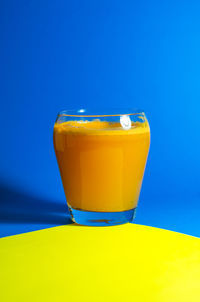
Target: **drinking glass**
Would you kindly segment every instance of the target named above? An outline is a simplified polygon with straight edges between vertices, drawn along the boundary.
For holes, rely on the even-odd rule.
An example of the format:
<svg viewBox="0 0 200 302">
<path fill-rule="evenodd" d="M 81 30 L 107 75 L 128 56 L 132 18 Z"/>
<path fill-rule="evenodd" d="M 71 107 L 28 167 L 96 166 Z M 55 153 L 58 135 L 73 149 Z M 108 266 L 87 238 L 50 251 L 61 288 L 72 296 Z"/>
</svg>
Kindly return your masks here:
<svg viewBox="0 0 200 302">
<path fill-rule="evenodd" d="M 150 130 L 148 122 L 144 112 L 140 110 L 92 110 L 81 109 L 79 110 L 69 110 L 61 111 L 58 115 L 54 127 L 54 147 L 66 198 L 72 220 L 78 224 L 94 226 L 102 226 L 122 224 L 133 221 L 140 193 L 150 142 Z"/>
</svg>

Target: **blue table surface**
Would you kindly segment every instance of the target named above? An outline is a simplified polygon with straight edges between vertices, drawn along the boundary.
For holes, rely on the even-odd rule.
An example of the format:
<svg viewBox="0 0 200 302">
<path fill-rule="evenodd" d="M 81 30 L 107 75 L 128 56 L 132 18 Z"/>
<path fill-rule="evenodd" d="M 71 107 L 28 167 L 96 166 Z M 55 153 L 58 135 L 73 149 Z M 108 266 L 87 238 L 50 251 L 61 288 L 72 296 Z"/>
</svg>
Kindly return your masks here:
<svg viewBox="0 0 200 302">
<path fill-rule="evenodd" d="M 28 232 L 52 227 L 71 223 L 68 209 L 65 200 L 49 200 L 37 197 L 32 194 L 24 193 L 12 188 L 11 190 L 8 185 L 0 186 L 0 194 L 1 198 L 0 203 L 0 237 L 3 237 Z M 160 200 L 140 200 L 136 216 L 135 223 L 147 225 L 166 229 L 191 235 L 199 237 L 200 231 L 199 215 L 197 210 L 199 201 L 198 199 L 193 199 L 183 202 L 183 199 L 164 199 Z M 188 208 L 184 207 L 187 202 L 189 204 Z"/>
</svg>

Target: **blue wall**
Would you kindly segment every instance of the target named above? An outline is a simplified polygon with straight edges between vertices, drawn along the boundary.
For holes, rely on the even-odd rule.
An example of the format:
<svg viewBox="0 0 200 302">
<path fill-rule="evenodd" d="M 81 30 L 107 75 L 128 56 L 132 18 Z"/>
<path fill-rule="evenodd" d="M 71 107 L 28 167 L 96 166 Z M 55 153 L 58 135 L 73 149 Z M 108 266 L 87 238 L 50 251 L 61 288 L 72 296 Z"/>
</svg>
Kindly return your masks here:
<svg viewBox="0 0 200 302">
<path fill-rule="evenodd" d="M 63 1 L 41 0 L 29 1 L 25 0 L 9 1 L 0 1 L 0 39 L 1 43 L 0 54 L 0 94 L 1 108 L 0 112 L 1 134 L 0 164 L 1 206 L 0 226 L 2 236 L 39 228 L 46 226 L 39 214 L 42 210 L 45 215 L 45 204 L 57 211 L 60 206 L 64 212 L 65 199 L 54 154 L 52 140 L 52 130 L 57 112 L 62 109 L 99 106 L 144 108 L 149 119 L 152 135 L 150 154 L 141 195 L 141 199 L 136 222 L 165 228 L 199 236 L 200 226 L 198 219 L 200 196 L 199 176 L 200 166 L 200 128 L 199 124 L 200 102 L 200 1 L 146 1 Z M 26 216 L 25 208 L 29 207 L 29 215 L 34 211 L 34 199 L 36 204 L 36 221 L 31 224 L 28 219 L 19 219 Z M 16 209 L 25 211 L 23 215 L 13 221 Z M 50 219 L 47 224 L 59 224 Z M 29 205 L 31 197 L 33 202 Z"/>
</svg>

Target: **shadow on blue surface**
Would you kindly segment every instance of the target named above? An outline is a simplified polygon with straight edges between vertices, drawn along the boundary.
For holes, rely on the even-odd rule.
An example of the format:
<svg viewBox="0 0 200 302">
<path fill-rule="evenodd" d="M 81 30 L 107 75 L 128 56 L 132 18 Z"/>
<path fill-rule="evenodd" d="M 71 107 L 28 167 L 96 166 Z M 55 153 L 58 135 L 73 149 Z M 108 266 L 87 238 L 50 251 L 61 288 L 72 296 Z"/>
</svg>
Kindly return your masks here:
<svg viewBox="0 0 200 302">
<path fill-rule="evenodd" d="M 71 222 L 68 208 L 66 203 L 56 202 L 38 198 L 19 191 L 9 186 L 0 184 L 0 237 L 17 234 L 53 226 L 56 226 L 66 224 L 70 224 Z"/>
</svg>

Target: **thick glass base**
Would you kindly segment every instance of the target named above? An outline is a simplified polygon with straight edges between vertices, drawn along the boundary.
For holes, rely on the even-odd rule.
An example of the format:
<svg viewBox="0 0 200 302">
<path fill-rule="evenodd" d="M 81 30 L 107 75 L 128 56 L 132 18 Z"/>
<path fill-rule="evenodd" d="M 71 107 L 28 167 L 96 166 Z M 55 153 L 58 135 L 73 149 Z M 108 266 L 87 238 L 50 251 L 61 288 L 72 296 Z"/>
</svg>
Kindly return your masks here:
<svg viewBox="0 0 200 302">
<path fill-rule="evenodd" d="M 127 211 L 117 212 L 94 212 L 81 210 L 77 210 L 70 207 L 70 212 L 73 222 L 74 222 L 81 225 L 94 226 L 109 226 L 123 224 L 130 222 L 132 222 L 135 217 L 136 208 Z"/>
</svg>

